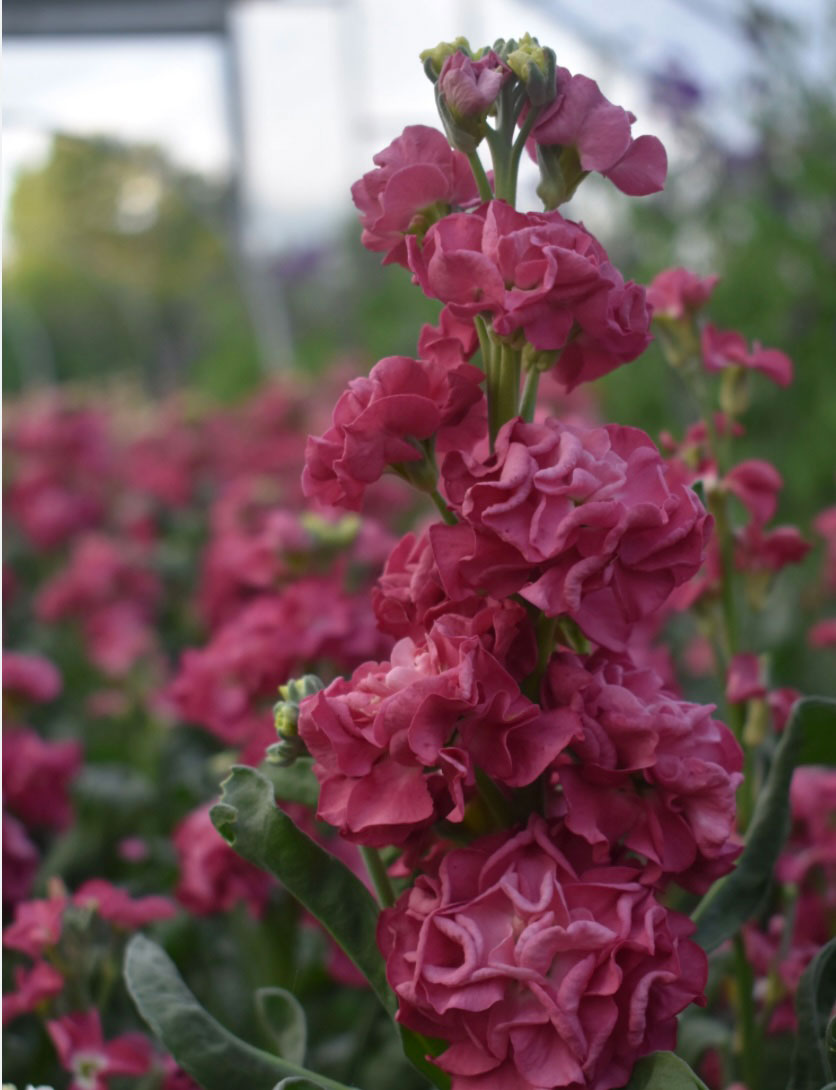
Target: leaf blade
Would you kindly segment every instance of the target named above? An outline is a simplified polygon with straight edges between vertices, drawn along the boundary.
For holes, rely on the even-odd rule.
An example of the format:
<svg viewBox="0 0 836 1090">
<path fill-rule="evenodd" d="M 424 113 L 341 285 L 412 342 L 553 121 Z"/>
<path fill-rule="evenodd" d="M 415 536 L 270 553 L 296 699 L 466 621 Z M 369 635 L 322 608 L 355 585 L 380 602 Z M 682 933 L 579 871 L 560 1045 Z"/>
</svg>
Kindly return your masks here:
<svg viewBox="0 0 836 1090">
<path fill-rule="evenodd" d="M 759 796 L 748 834 L 745 848 L 734 871 L 716 885 L 700 903 L 692 916 L 698 927 L 693 937 L 708 953 L 738 932 L 742 924 L 756 914 L 768 895 L 775 864 L 789 832 L 789 788 L 794 770 L 802 764 L 836 764 L 836 700 L 811 696 L 798 701 L 776 749 L 767 780 Z"/>
</svg>

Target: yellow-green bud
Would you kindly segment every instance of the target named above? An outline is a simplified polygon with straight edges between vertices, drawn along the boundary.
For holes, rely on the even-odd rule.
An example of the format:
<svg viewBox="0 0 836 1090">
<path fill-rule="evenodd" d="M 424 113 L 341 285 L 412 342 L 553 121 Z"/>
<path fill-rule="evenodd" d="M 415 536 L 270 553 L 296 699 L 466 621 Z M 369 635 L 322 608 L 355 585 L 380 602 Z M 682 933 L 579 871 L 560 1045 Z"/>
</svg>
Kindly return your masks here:
<svg viewBox="0 0 836 1090">
<path fill-rule="evenodd" d="M 521 359 L 523 368 L 527 371 L 533 371 L 544 372 L 550 369 L 555 363 L 559 355 L 559 350 L 541 350 L 537 349 L 527 341 L 522 349 L 522 355 Z"/>
<path fill-rule="evenodd" d="M 362 519 L 356 514 L 349 514 L 341 518 L 336 522 L 331 522 L 312 512 L 305 512 L 300 517 L 300 522 L 305 531 L 313 537 L 317 544 L 339 548 L 346 547 L 354 541 L 360 529 Z"/>
<path fill-rule="evenodd" d="M 554 52 L 547 47 L 542 47 L 535 37 L 525 34 L 516 45 L 505 57 L 506 62 L 526 89 L 531 106 L 541 107 L 553 101 L 556 95 L 556 58 Z"/>
<path fill-rule="evenodd" d="M 723 371 L 720 387 L 719 401 L 722 411 L 732 418 L 739 417 L 748 409 L 750 401 L 749 374 L 743 366 L 732 365 Z"/>
<path fill-rule="evenodd" d="M 432 82 L 436 81 L 446 59 L 454 53 L 461 51 L 471 56 L 471 50 L 468 40 L 463 37 L 458 37 L 452 42 L 441 42 L 433 48 L 424 50 L 420 54 L 420 59 L 424 66 L 425 72 Z"/>
</svg>

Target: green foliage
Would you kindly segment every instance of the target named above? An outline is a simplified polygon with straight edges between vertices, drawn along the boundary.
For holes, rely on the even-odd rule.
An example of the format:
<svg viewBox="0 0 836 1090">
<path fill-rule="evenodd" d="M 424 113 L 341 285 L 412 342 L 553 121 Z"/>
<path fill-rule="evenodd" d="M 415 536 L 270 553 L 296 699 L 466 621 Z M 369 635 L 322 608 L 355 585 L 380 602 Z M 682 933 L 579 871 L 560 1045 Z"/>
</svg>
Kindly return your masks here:
<svg viewBox="0 0 836 1090">
<path fill-rule="evenodd" d="M 792 1066 L 792 1073 L 788 1090 L 821 1090 L 825 1083 L 832 1085 L 836 1075 L 836 1046 L 832 1023 L 827 1024 L 836 1002 L 836 939 L 832 939 L 818 954 L 805 971 L 801 979 L 796 997 L 796 1009 L 798 1028 Z"/>
<path fill-rule="evenodd" d="M 287 815 L 276 807 L 271 783 L 255 769 L 237 765 L 223 784 L 222 800 L 212 808 L 211 816 L 216 828 L 241 856 L 274 875 L 326 928 L 369 982 L 385 1009 L 394 1014 L 395 1000 L 386 982 L 385 967 L 375 940 L 378 909 L 364 885 L 345 866 L 298 829 Z"/>
<path fill-rule="evenodd" d="M 635 1066 L 630 1080 L 624 1090 L 707 1090 L 706 1086 L 683 1060 L 671 1052 L 655 1052 L 639 1061 Z"/>
<path fill-rule="evenodd" d="M 745 922 L 757 913 L 769 893 L 774 868 L 789 831 L 790 812 L 789 789 L 793 773 L 798 766 L 806 764 L 824 764 L 836 766 L 836 701 L 823 698 L 806 698 L 797 702 L 774 753 L 768 778 L 759 796 L 747 837 L 746 846 L 734 871 L 715 885 L 692 915 L 698 926 L 694 938 L 707 951 L 713 950 L 737 933 Z"/>
<path fill-rule="evenodd" d="M 161 948 L 141 935 L 135 935 L 126 948 L 124 973 L 128 990 L 142 1016 L 156 1035 L 184 1069 L 196 1079 L 205 1090 L 272 1090 L 278 1081 L 290 1077 L 301 1077 L 323 1089 L 346 1090 L 340 1084 L 312 1073 L 287 1060 L 271 1056 L 237 1038 L 216 1021 L 198 1002 L 183 982 L 174 964 Z"/>
<path fill-rule="evenodd" d="M 163 392 L 195 378 L 206 392 L 228 397 L 252 387 L 260 376 L 257 349 L 228 241 L 227 196 L 221 187 L 174 167 L 161 151 L 153 147 L 57 135 L 45 166 L 20 174 L 11 197 L 9 218 L 10 256 L 5 263 L 4 327 L 4 389 L 21 389 L 33 381 L 79 380 L 138 372 L 152 391 Z"/>
<path fill-rule="evenodd" d="M 304 1011 L 295 996 L 288 990 L 276 987 L 259 988 L 255 997 L 256 1010 L 264 1028 L 275 1044 L 278 1055 L 294 1063 L 302 1064 L 305 1058 L 307 1035 L 307 1027 Z"/>
</svg>

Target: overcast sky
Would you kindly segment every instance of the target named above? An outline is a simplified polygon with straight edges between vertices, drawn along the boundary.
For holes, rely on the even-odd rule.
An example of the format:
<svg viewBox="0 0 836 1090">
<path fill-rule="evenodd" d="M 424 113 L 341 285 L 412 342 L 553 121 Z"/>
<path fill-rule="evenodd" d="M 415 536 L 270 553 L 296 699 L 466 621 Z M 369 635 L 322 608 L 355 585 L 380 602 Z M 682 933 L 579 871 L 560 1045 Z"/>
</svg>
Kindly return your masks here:
<svg viewBox="0 0 836 1090">
<path fill-rule="evenodd" d="M 250 244 L 264 249 L 291 243 L 320 226 L 326 228 L 349 212 L 349 184 L 371 166 L 371 155 L 393 139 L 407 123 L 436 123 L 433 95 L 416 55 L 421 49 L 463 33 L 475 45 L 529 31 L 557 51 L 559 63 L 597 78 L 605 95 L 639 115 L 634 132 L 653 131 L 670 140 L 664 121 L 647 100 L 643 74 L 674 60 L 698 77 L 708 91 L 710 107 L 731 141 L 747 139 L 737 88 L 745 70 L 746 49 L 728 18 L 733 0 L 510 0 L 328 0 L 302 3 L 289 0 L 246 0 L 236 11 L 232 23 L 245 125 L 243 144 L 234 139 L 223 50 L 211 39 L 70 39 L 39 41 L 7 38 L 4 44 L 4 143 L 2 173 L 5 209 L 11 180 L 22 165 L 42 161 L 52 132 L 105 133 L 126 139 L 160 143 L 179 163 L 212 173 L 223 173 L 242 152 Z M 813 24 L 823 19 L 833 0 L 771 0 L 771 4 Z"/>
</svg>

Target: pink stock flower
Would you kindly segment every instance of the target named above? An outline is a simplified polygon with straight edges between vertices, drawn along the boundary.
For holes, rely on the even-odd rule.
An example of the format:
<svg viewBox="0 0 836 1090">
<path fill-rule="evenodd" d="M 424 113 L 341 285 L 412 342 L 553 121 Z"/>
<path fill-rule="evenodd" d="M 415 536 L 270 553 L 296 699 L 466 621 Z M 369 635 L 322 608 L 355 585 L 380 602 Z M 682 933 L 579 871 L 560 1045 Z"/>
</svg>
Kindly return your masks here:
<svg viewBox="0 0 836 1090">
<path fill-rule="evenodd" d="M 723 479 L 723 485 L 742 502 L 757 525 L 763 526 L 775 516 L 778 494 L 783 485 L 783 480 L 775 467 L 768 462 L 758 459 L 752 459 L 740 463 L 731 469 Z"/>
<path fill-rule="evenodd" d="M 98 1011 L 91 1010 L 84 1012 L 75 1012 L 47 1023 L 47 1029 L 59 1056 L 62 1066 L 73 1075 L 69 1090 L 108 1090 L 108 1081 L 111 1076 L 133 1076 L 146 1074 L 151 1068 L 153 1056 L 151 1044 L 147 1037 L 138 1033 L 126 1033 L 108 1042 L 104 1040 Z"/>
<path fill-rule="evenodd" d="M 4 811 L 2 817 L 2 898 L 5 905 L 15 905 L 29 896 L 37 869 L 39 860 L 38 849 L 28 836 L 25 827 L 18 819 Z"/>
<path fill-rule="evenodd" d="M 808 642 L 809 646 L 815 649 L 821 649 L 831 647 L 836 647 L 836 618 L 827 618 L 818 622 L 812 626 L 808 633 Z"/>
<path fill-rule="evenodd" d="M 4 651 L 2 655 L 2 682 L 3 694 L 32 703 L 44 703 L 54 700 L 61 690 L 61 676 L 54 664 L 42 656 L 10 651 Z"/>
<path fill-rule="evenodd" d="M 377 940 L 386 961 L 388 979 L 399 1000 L 398 1021 L 420 1033 L 443 1038 L 451 1044 L 435 1061 L 452 1076 L 452 1090 L 610 1090 L 626 1083 L 636 1059 L 651 1051 L 674 1047 L 677 1014 L 691 1002 L 702 1002 L 708 966 L 704 953 L 688 938 L 694 927 L 687 918 L 663 907 L 640 881 L 640 872 L 631 867 L 573 867 L 559 849 L 547 824 L 535 815 L 523 832 L 499 834 L 446 854 L 435 873 L 423 875 L 380 917 Z"/>
<path fill-rule="evenodd" d="M 463 121 L 473 118 L 477 119 L 485 116 L 493 105 L 503 86 L 512 75 L 510 68 L 491 49 L 477 60 L 457 49 L 445 59 L 440 71 L 436 87 L 454 118 Z"/>
<path fill-rule="evenodd" d="M 812 547 L 795 526 L 781 526 L 765 531 L 756 522 L 751 522 L 735 535 L 735 563 L 737 568 L 745 572 L 777 572 L 787 565 L 800 563 Z"/>
<path fill-rule="evenodd" d="M 314 758 L 314 770 L 321 784 L 318 817 L 337 827 L 349 840 L 374 845 L 398 843 L 440 819 L 460 822 L 474 782 L 475 765 L 500 783 L 513 787 L 531 783 L 566 745 L 577 727 L 575 716 L 560 711 L 547 715 L 522 695 L 517 681 L 500 662 L 509 635 L 494 625 L 494 610 L 489 607 L 474 617 L 441 616 L 421 645 L 406 637 L 395 645 L 389 662 L 364 664 L 347 681 L 340 678 L 301 705 L 298 731 Z"/>
<path fill-rule="evenodd" d="M 4 995 L 2 999 L 2 1021 L 4 1025 L 23 1014 L 34 1011 L 62 991 L 64 984 L 63 977 L 54 967 L 45 962 L 38 962 L 29 969 L 15 968 L 15 991 Z"/>
<path fill-rule="evenodd" d="M 650 342 L 648 309 L 643 288 L 632 282 L 625 283 L 599 243 L 580 225 L 565 219 L 557 212 L 522 213 L 495 199 L 471 214 L 451 214 L 431 227 L 422 244 L 412 237 L 407 242 L 409 266 L 424 293 L 445 303 L 453 316 L 471 320 L 477 313 L 490 317 L 495 334 L 508 338 L 521 330 L 534 349 L 559 353 L 553 369 L 567 390 L 603 375 L 640 355 Z"/>
<path fill-rule="evenodd" d="M 59 829 L 65 828 L 72 819 L 72 811 L 68 788 L 82 766 L 82 750 L 80 744 L 74 741 L 44 741 L 32 728 L 18 727 L 5 732 L 2 757 L 2 776 L 5 805 L 29 827 L 46 826 Z"/>
<path fill-rule="evenodd" d="M 479 346 L 477 332 L 472 321 L 459 319 L 445 306 L 440 312 L 438 325 L 423 324 L 419 335 L 418 346 L 420 358 L 448 369 L 455 368 L 474 354 Z"/>
<path fill-rule="evenodd" d="M 711 522 L 693 490 L 673 481 L 654 443 L 640 430 L 624 427 L 580 428 L 549 419 L 542 424 L 527 424 L 518 419 L 505 424 L 497 437 L 494 454 L 484 461 L 454 452 L 444 458 L 443 475 L 447 497 L 468 526 L 433 527 L 431 539 L 442 580 L 450 597 L 455 597 L 463 585 L 501 596 L 520 589 L 523 596 L 552 617 L 568 612 L 592 640 L 617 649 L 623 646 L 633 623 L 659 609 L 674 589 L 698 572 Z"/>
<path fill-rule="evenodd" d="M 56 945 L 61 935 L 62 917 L 68 902 L 64 894 L 56 894 L 48 898 L 21 902 L 16 906 L 14 920 L 3 932 L 3 944 L 26 954 L 34 960 L 38 960 L 46 950 Z"/>
<path fill-rule="evenodd" d="M 665 269 L 656 276 L 647 289 L 647 301 L 653 309 L 654 317 L 662 316 L 679 321 L 691 316 L 709 301 L 719 277 L 715 276 L 701 278 L 691 271 L 681 267 Z"/>
<path fill-rule="evenodd" d="M 263 913 L 273 884 L 270 876 L 239 856 L 218 833 L 209 817 L 210 803 L 190 813 L 174 830 L 172 840 L 179 859 L 180 875 L 175 894 L 178 900 L 188 911 L 201 916 L 228 911 L 239 903 L 245 903 L 252 916 L 258 917 Z"/>
<path fill-rule="evenodd" d="M 406 265 L 406 238 L 422 235 L 433 221 L 456 207 L 466 207 L 478 200 L 477 188 L 466 156 L 451 148 L 445 136 L 437 130 L 423 125 L 408 126 L 400 136 L 372 159 L 378 168 L 367 173 L 352 186 L 352 197 L 363 225 L 362 242 L 367 249 L 385 253 L 383 264 L 394 262 Z"/>
<path fill-rule="evenodd" d="M 635 668 L 628 659 L 613 659 L 600 652 L 586 659 L 567 653 L 554 654 L 548 669 L 544 691 L 544 706 L 570 708 L 580 717 L 581 729 L 566 755 L 558 758 L 554 768 L 554 780 L 561 790 L 551 798 L 552 814 L 563 818 L 569 829 L 592 845 L 596 862 L 619 861 L 624 848 L 645 858 L 644 882 L 673 880 L 693 891 L 704 892 L 717 878 L 731 870 L 742 846 L 735 832 L 735 792 L 741 780 L 742 753 L 729 728 L 712 718 L 713 707 L 683 702 L 664 691 L 660 678 L 649 670 Z"/>
<path fill-rule="evenodd" d="M 767 702 L 771 712 L 774 729 L 778 733 L 783 731 L 788 721 L 795 703 L 799 700 L 802 695 L 798 690 L 789 687 L 785 687 L 770 691 L 767 695 Z"/>
<path fill-rule="evenodd" d="M 710 371 L 722 371 L 731 366 L 736 366 L 760 371 L 778 385 L 784 387 L 791 384 L 793 376 L 793 363 L 786 354 L 776 349 L 765 349 L 756 341 L 750 353 L 747 349 L 743 336 L 735 331 L 721 331 L 709 323 L 702 329 L 701 340 L 703 360 L 706 369 Z"/>
<path fill-rule="evenodd" d="M 176 906 L 169 898 L 155 895 L 137 898 L 133 898 L 124 890 L 114 886 L 104 879 L 94 878 L 84 882 L 71 898 L 74 904 L 93 908 L 100 917 L 119 929 L 128 930 L 135 930 L 155 921 L 171 918 L 177 911 Z"/>
<path fill-rule="evenodd" d="M 80 623 L 91 660 L 106 674 L 116 677 L 124 676 L 139 658 L 155 648 L 156 638 L 151 622 L 161 591 L 160 583 L 143 551 L 135 548 L 128 542 L 100 534 L 90 534 L 78 539 L 66 567 L 41 588 L 36 601 L 36 613 L 39 619 L 48 622 L 70 619 Z"/>
<path fill-rule="evenodd" d="M 329 577 L 311 577 L 295 581 L 279 595 L 263 595 L 256 598 L 219 629 L 205 647 L 185 652 L 169 694 L 184 720 L 204 726 L 227 744 L 242 744 L 249 739 L 254 714 L 269 697 L 273 702 L 278 685 L 322 659 L 331 660 L 348 670 L 372 655 L 386 652 L 392 642 L 377 630 L 367 595 L 348 595 Z"/>
<path fill-rule="evenodd" d="M 754 699 L 765 697 L 767 691 L 760 660 L 756 654 L 746 652 L 734 655 L 729 666 L 726 684 L 726 698 L 729 703 L 741 703 Z"/>
<path fill-rule="evenodd" d="M 354 378 L 334 409 L 332 426 L 322 437 L 309 436 L 302 482 L 304 493 L 325 503 L 360 510 L 366 487 L 379 479 L 387 467 L 423 461 L 426 454 L 415 441 L 435 438 L 438 451 L 468 447 L 483 434 L 486 416 L 480 384 L 484 377 L 479 369 L 463 362 L 451 369 L 439 364 L 397 356 L 380 360 L 367 378 Z"/>
<path fill-rule="evenodd" d="M 558 67 L 556 73 L 557 94 L 553 102 L 545 108 L 535 123 L 529 145 L 572 147 L 576 148 L 582 171 L 596 171 L 607 177 L 626 195 L 641 196 L 657 192 L 664 188 L 667 171 L 667 158 L 664 147 L 656 137 L 645 135 L 633 139 L 630 130 L 636 116 L 606 99 L 595 81 L 583 75 L 572 75 L 566 68 Z"/>
</svg>

